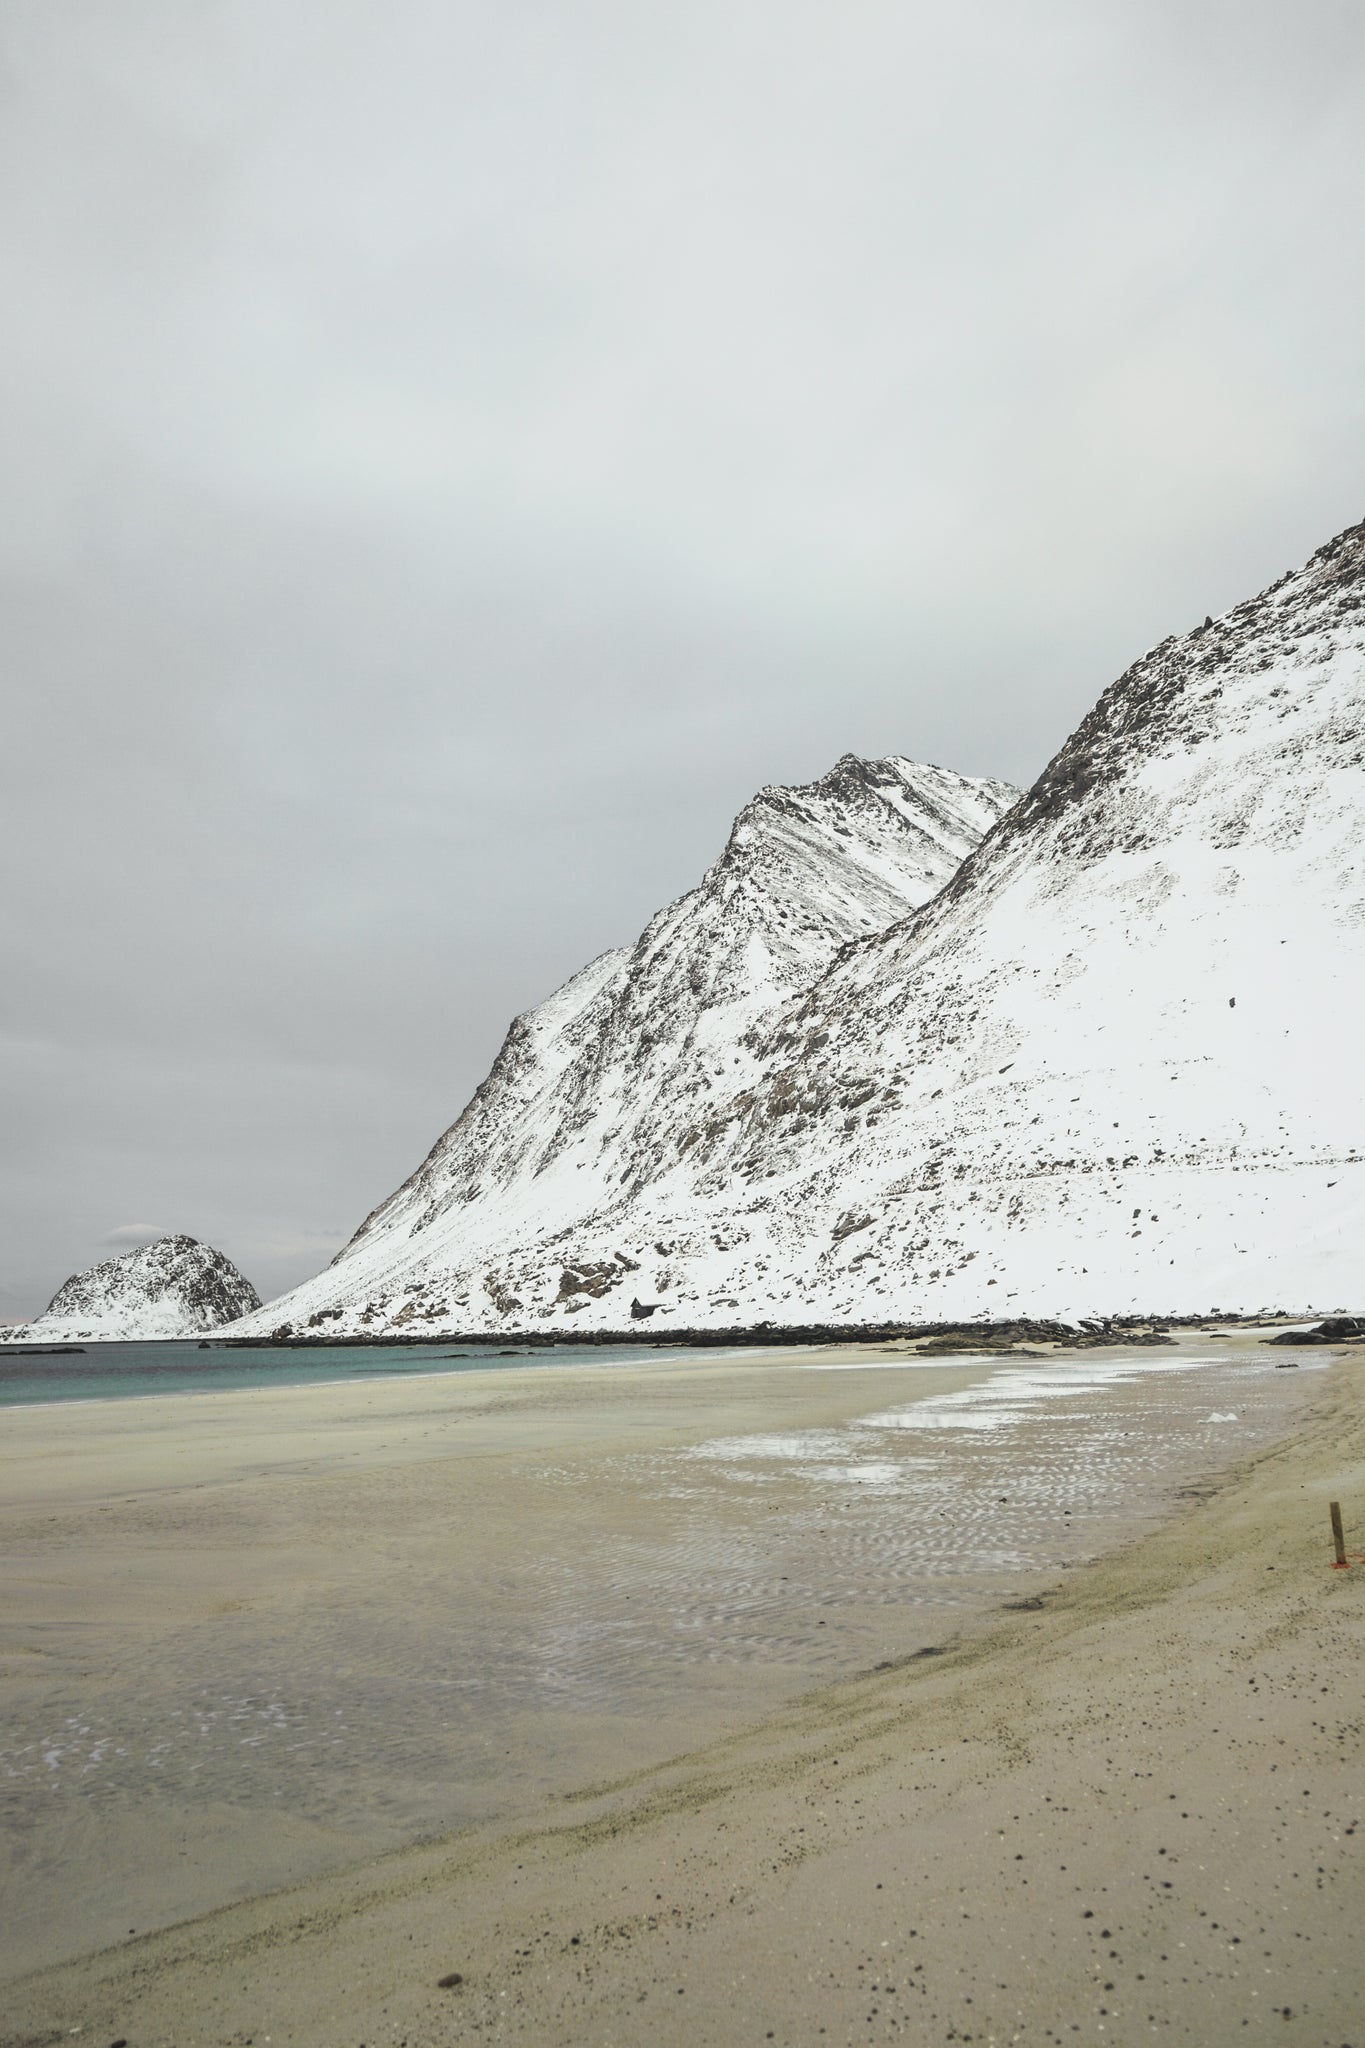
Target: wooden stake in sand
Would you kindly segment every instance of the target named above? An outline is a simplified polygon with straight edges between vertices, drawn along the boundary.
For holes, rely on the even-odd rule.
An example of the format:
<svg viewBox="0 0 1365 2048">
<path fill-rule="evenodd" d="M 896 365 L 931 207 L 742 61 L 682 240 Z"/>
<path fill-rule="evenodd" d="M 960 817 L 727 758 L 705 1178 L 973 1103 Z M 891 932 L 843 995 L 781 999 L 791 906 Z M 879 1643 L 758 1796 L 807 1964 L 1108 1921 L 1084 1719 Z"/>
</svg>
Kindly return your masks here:
<svg viewBox="0 0 1365 2048">
<path fill-rule="evenodd" d="M 1349 1567 L 1345 1549 L 1343 1523 L 1339 1502 L 1331 1501 L 1329 1507 L 1335 1551 L 1334 1569 L 1345 1569 Z"/>
</svg>

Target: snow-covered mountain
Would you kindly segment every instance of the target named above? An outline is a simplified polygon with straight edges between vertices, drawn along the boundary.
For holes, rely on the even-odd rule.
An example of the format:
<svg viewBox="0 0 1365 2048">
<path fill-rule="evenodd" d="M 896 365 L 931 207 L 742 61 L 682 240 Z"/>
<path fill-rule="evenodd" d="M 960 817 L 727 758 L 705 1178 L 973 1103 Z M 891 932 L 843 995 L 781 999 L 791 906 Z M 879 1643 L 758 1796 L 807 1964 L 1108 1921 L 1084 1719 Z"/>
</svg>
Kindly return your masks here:
<svg viewBox="0 0 1365 2048">
<path fill-rule="evenodd" d="M 507 1246 L 559 1238 L 569 1221 L 602 1210 L 613 1215 L 647 1189 L 662 1162 L 680 1156 L 700 1111 L 758 1073 L 746 1042 L 767 1017 L 810 987 L 846 943 L 898 921 L 935 894 L 1020 794 L 1009 786 L 895 758 L 868 762 L 847 755 L 825 777 L 805 787 L 765 789 L 739 814 L 723 854 L 699 886 L 655 917 L 635 946 L 601 955 L 540 1007 L 515 1020 L 490 1075 L 417 1172 L 367 1219 L 329 1270 L 243 1325 L 243 1332 L 323 1317 L 326 1328 L 504 1326 L 531 1310 L 501 1272 Z M 554 1303 L 569 1315 L 612 1292 L 633 1266 L 612 1254 L 568 1275 L 565 1256 L 554 1269 Z"/>
<path fill-rule="evenodd" d="M 259 1297 L 251 1285 L 224 1255 L 186 1235 L 169 1235 L 105 1261 L 66 1280 L 40 1318 L 0 1333 L 6 1341 L 22 1343 L 186 1337 L 214 1329 L 259 1307 Z"/>
<path fill-rule="evenodd" d="M 838 825 L 803 826 L 814 792 L 766 793 L 742 815 L 727 853 L 695 895 L 661 915 L 630 955 L 607 955 L 514 1029 L 491 1077 L 418 1174 L 373 1215 L 331 1269 L 245 1326 L 382 1330 L 624 1327 L 634 1301 L 673 1327 L 1339 1307 L 1360 1302 L 1365 1089 L 1358 1049 L 1365 982 L 1365 527 L 1353 527 L 1262 594 L 1147 652 L 1101 699 L 1035 785 L 924 908 L 900 916 L 877 852 L 889 773 L 918 795 L 920 770 L 843 763 L 823 785 L 866 785 Z M 781 950 L 788 937 L 814 949 L 802 965 Z M 980 791 L 979 825 L 1006 793 Z M 859 893 L 886 883 L 878 909 Z M 834 835 L 849 857 L 827 866 Z"/>
</svg>

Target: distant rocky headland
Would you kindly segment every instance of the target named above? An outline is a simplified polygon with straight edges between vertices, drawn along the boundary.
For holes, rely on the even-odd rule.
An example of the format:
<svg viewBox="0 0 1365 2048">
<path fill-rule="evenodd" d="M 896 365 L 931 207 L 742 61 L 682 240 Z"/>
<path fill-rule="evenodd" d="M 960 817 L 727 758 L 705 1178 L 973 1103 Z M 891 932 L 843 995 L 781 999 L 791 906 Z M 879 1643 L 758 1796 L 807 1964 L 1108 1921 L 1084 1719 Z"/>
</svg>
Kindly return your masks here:
<svg viewBox="0 0 1365 2048">
<path fill-rule="evenodd" d="M 100 1263 L 67 1279 L 40 1317 L 0 1333 L 9 1344 L 40 1345 L 73 1341 L 188 1337 L 229 1324 L 261 1305 L 256 1290 L 223 1254 L 187 1235 L 167 1235 Z"/>
</svg>

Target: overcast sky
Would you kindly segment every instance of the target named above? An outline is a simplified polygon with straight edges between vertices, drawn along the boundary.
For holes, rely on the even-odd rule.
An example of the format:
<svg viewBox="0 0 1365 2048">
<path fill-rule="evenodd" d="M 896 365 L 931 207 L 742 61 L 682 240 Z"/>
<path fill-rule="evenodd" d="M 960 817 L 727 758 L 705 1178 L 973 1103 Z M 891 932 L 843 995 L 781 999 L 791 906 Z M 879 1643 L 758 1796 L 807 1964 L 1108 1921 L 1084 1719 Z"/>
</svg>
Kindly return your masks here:
<svg viewBox="0 0 1365 2048">
<path fill-rule="evenodd" d="M 671 0 L 5 0 L 0 10 L 0 596 L 4 627 L 0 973 L 0 1318 L 36 1313 L 65 1276 L 147 1229 L 184 1229 L 224 1249 L 268 1296 L 317 1269 L 425 1152 L 483 1076 L 510 1018 L 697 879 L 757 786 L 813 778 L 849 749 L 1030 782 L 1101 689 L 1145 646 L 1260 587 L 1365 510 L 1365 8 L 1356 0 Z"/>
</svg>

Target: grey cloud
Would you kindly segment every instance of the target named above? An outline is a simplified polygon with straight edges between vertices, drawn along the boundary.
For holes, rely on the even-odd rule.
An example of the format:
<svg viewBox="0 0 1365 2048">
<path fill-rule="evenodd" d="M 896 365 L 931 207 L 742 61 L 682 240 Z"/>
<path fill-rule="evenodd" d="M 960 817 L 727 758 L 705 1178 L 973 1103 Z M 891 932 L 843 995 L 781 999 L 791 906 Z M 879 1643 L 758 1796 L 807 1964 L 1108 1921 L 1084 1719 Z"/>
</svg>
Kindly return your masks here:
<svg viewBox="0 0 1365 2048">
<path fill-rule="evenodd" d="M 13 0 L 0 23 L 0 607 L 6 643 L 0 918 L 0 1314 L 27 1314 L 105 1241 L 109 1215 L 154 1215 L 222 1247 L 267 1294 L 316 1267 L 417 1159 L 481 1077 L 509 1017 L 697 878 L 754 787 L 817 775 L 842 752 L 900 752 L 1028 782 L 1096 694 L 1144 645 L 1261 585 L 1361 511 L 1365 21 L 1352 3 L 1115 6 L 718 5 L 656 10 L 594 0 L 553 8 L 246 0 Z"/>
</svg>

